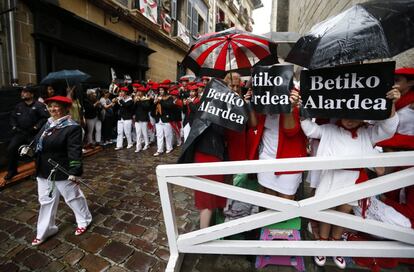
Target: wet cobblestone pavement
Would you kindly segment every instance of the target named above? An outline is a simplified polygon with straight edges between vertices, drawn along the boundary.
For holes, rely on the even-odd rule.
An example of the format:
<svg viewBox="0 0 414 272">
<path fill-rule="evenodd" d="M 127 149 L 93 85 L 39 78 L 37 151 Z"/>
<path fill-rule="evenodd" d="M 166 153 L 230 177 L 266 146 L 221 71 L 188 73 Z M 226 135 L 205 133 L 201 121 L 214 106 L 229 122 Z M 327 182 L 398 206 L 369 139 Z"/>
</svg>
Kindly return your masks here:
<svg viewBox="0 0 414 272">
<path fill-rule="evenodd" d="M 101 152 L 85 159 L 85 172 L 83 176 L 98 193 L 92 194 L 87 188 L 82 187 L 88 201 L 93 218 L 92 226 L 81 236 L 75 236 L 75 217 L 61 198 L 57 215 L 58 233 L 38 247 L 32 247 L 30 243 L 34 237 L 38 211 L 37 190 L 34 176 L 0 191 L 0 272 L 35 271 L 47 272 L 74 271 L 104 271 L 111 272 L 134 271 L 147 271 L 151 272 L 164 271 L 169 257 L 168 243 L 166 235 L 155 172 L 156 165 L 175 163 L 181 150 L 176 150 L 171 154 L 153 157 L 154 148 L 134 154 L 133 149 L 116 151 L 111 146 Z M 235 256 L 186 254 L 180 272 L 248 272 L 252 271 L 273 272 L 297 271 L 292 267 L 280 266 L 269 266 L 263 269 L 254 269 L 254 256 Z M 194 207 L 192 191 L 178 186 L 173 186 L 174 201 L 179 232 L 184 233 L 198 228 L 198 214 Z M 305 257 L 307 271 L 341 271 L 331 263 L 323 268 L 316 267 L 310 257 Z M 413 271 L 410 267 L 401 266 L 396 269 L 383 271 Z M 370 271 L 350 266 L 346 271 Z"/>
<path fill-rule="evenodd" d="M 112 146 L 85 160 L 85 172 L 83 176 L 96 191 L 96 196 L 86 188 L 82 187 L 88 201 L 93 218 L 92 226 L 81 236 L 74 236 L 75 218 L 68 206 L 61 200 L 57 214 L 58 234 L 36 248 L 31 246 L 30 242 L 34 237 L 38 211 L 37 190 L 34 177 L 25 180 L 0 192 L 0 271 L 97 271 L 164 271 L 169 255 L 155 172 L 155 167 L 159 164 L 175 163 L 180 151 L 176 150 L 167 156 L 153 157 L 154 148 L 140 153 L 134 153 L 133 149 L 114 151 Z M 194 229 L 197 216 L 193 206 L 192 192 L 180 187 L 174 187 L 174 194 L 178 224 L 180 232 Z"/>
</svg>

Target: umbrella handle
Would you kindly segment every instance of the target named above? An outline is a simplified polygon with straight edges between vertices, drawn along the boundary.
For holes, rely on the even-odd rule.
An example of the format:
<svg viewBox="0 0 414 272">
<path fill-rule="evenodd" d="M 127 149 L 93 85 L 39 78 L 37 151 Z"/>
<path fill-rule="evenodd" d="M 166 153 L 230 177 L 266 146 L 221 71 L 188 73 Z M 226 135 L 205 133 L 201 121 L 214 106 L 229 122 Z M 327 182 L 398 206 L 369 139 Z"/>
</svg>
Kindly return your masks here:
<svg viewBox="0 0 414 272">
<path fill-rule="evenodd" d="M 230 52 L 231 51 L 230 42 L 228 45 L 228 51 L 229 51 L 227 55 L 228 55 L 229 67 L 230 69 L 229 69 L 231 73 L 232 68 L 231 70 L 231 65 Z M 232 75 L 230 72 L 231 81 L 232 83 Z"/>
</svg>

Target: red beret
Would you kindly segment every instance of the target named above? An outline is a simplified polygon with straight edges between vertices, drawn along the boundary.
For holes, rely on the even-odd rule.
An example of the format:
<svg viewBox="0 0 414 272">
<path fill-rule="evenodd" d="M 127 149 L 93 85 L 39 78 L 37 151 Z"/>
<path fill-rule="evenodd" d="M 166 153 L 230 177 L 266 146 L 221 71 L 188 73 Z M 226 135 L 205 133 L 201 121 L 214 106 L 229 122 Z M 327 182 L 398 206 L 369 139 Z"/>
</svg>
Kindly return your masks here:
<svg viewBox="0 0 414 272">
<path fill-rule="evenodd" d="M 161 82 L 159 83 L 162 84 L 170 84 L 171 82 L 171 80 L 167 79 L 166 79 Z"/>
<path fill-rule="evenodd" d="M 407 67 L 403 67 L 403 68 L 396 69 L 395 71 L 395 75 L 403 75 L 414 76 L 414 68 Z"/>
<path fill-rule="evenodd" d="M 148 90 L 146 87 L 142 86 L 141 86 L 137 88 L 137 91 L 142 92 L 147 92 Z"/>
<path fill-rule="evenodd" d="M 201 77 L 202 80 L 206 80 L 204 79 L 209 80 L 210 80 L 210 77 L 206 76 Z"/>
<path fill-rule="evenodd" d="M 47 98 L 45 101 L 45 103 L 54 102 L 62 103 L 68 105 L 72 105 L 72 100 L 70 98 L 63 96 L 52 96 L 54 97 Z"/>
<path fill-rule="evenodd" d="M 154 82 L 150 85 L 151 89 L 158 89 L 159 87 L 158 83 Z"/>
<path fill-rule="evenodd" d="M 125 91 L 123 92 L 129 93 L 130 91 L 128 87 L 122 87 L 121 86 L 120 91 Z"/>
<path fill-rule="evenodd" d="M 197 87 L 204 87 L 207 85 L 203 84 L 205 83 L 199 82 L 195 85 L 197 85 Z"/>
<path fill-rule="evenodd" d="M 187 77 L 181 77 L 179 81 L 189 81 L 189 78 Z"/>
<path fill-rule="evenodd" d="M 142 87 L 142 85 L 138 83 L 133 83 L 132 86 L 137 88 Z"/>
<path fill-rule="evenodd" d="M 178 89 L 174 89 L 169 92 L 170 95 L 179 96 L 179 92 Z"/>
<path fill-rule="evenodd" d="M 191 82 L 190 82 L 186 85 L 192 86 L 190 85 L 195 85 L 197 83 L 193 81 Z"/>
<path fill-rule="evenodd" d="M 190 90 L 197 90 L 198 89 L 197 85 L 191 85 L 193 86 L 189 86 L 188 89 L 188 90 L 192 91 Z"/>
</svg>

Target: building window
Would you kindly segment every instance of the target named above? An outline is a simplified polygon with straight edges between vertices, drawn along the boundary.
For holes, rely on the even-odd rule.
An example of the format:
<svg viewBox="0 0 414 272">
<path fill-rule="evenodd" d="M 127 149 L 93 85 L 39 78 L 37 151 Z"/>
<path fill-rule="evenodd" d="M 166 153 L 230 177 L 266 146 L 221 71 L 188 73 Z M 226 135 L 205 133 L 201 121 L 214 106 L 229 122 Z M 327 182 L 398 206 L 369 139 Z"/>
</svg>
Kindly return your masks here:
<svg viewBox="0 0 414 272">
<path fill-rule="evenodd" d="M 221 23 L 225 22 L 225 13 L 219 8 L 217 8 L 216 19 L 217 23 Z"/>
<path fill-rule="evenodd" d="M 198 32 L 201 36 L 202 35 L 206 33 L 206 23 L 201 16 L 198 16 Z"/>
<path fill-rule="evenodd" d="M 187 13 L 186 13 L 187 15 L 186 26 L 190 33 L 194 33 L 192 31 L 192 13 L 193 7 L 191 2 L 189 0 L 187 3 Z"/>
<path fill-rule="evenodd" d="M 176 20 L 177 18 L 177 0 L 171 0 L 171 13 L 170 15 L 173 20 Z"/>
<path fill-rule="evenodd" d="M 192 14 L 192 29 L 191 34 L 195 37 L 197 37 L 199 32 L 199 16 L 197 10 L 194 8 L 193 7 Z"/>
</svg>

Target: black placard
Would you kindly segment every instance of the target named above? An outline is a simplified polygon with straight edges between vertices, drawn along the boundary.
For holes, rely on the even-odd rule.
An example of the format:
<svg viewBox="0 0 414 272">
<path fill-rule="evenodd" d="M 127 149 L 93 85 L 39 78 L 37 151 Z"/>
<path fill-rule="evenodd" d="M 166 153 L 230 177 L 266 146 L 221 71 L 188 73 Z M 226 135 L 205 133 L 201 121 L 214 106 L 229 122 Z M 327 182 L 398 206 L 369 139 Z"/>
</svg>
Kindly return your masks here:
<svg viewBox="0 0 414 272">
<path fill-rule="evenodd" d="M 252 101 L 255 111 L 259 113 L 287 113 L 291 111 L 291 106 L 289 100 L 290 91 L 293 85 L 293 65 L 277 65 L 273 66 L 255 66 L 252 73 L 252 82 L 253 92 Z"/>
<path fill-rule="evenodd" d="M 392 87 L 394 83 L 394 76 L 395 62 L 384 62 L 380 63 L 345 66 L 302 71 L 301 76 L 301 91 L 302 103 L 301 114 L 306 117 L 335 118 L 341 118 L 365 120 L 383 120 L 390 116 L 392 101 L 386 98 L 386 94 Z"/>
<path fill-rule="evenodd" d="M 203 94 L 200 105 L 195 118 L 199 118 L 211 121 L 216 124 L 232 130 L 241 131 L 244 129 L 248 118 L 248 109 L 245 101 L 229 88 L 222 82 L 216 79 L 212 79 L 207 85 Z"/>
</svg>

